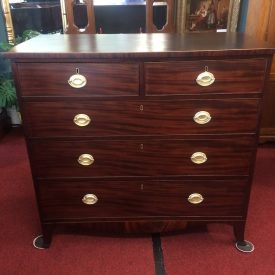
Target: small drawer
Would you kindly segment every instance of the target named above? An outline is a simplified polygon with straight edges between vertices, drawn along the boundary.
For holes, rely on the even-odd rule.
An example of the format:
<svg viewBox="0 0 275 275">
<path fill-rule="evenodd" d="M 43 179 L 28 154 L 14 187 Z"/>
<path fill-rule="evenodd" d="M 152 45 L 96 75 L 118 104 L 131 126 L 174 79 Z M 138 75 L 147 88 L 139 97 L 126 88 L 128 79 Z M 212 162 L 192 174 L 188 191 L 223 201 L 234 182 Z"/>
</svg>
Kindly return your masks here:
<svg viewBox="0 0 275 275">
<path fill-rule="evenodd" d="M 218 134 L 229 133 L 255 133 L 258 119 L 258 112 L 260 103 L 259 99 L 229 99 L 227 100 L 201 100 L 169 101 L 128 101 L 127 103 L 120 101 L 96 101 L 88 100 L 84 102 L 25 102 L 22 108 L 23 112 L 24 125 L 28 136 L 33 137 L 54 137 L 89 136 L 93 137 L 102 136 L 158 135 Z"/>
<path fill-rule="evenodd" d="M 75 97 L 112 96 L 138 96 L 139 92 L 139 64 L 129 64 L 125 63 L 121 64 L 115 63 L 106 64 L 100 63 L 48 63 L 44 64 L 32 63 L 18 63 L 18 71 L 20 82 L 20 88 L 21 96 L 44 96 Z"/>
<path fill-rule="evenodd" d="M 136 219 L 157 217 L 162 218 L 190 217 L 197 218 L 226 217 L 230 216 L 241 217 L 245 216 L 245 209 L 244 205 L 246 200 L 245 191 L 247 187 L 247 180 L 205 180 L 201 181 L 179 180 L 142 180 L 125 181 L 111 179 L 107 180 L 72 179 L 64 180 L 52 179 L 54 180 L 42 180 L 38 181 L 37 189 L 42 217 L 46 221 L 77 219 L 105 219 L 121 220 L 129 218 Z"/>
<path fill-rule="evenodd" d="M 267 59 L 245 59 L 241 60 L 215 60 L 193 61 L 171 62 L 151 62 L 145 63 L 145 91 L 146 95 L 185 95 L 190 94 L 194 95 L 199 94 L 219 94 L 228 93 L 232 94 L 245 93 L 261 93 L 263 88 L 267 63 Z M 202 73 L 206 71 L 206 70 L 213 75 L 214 80 L 206 77 L 209 86 L 202 86 L 198 84 L 196 80 Z"/>
<path fill-rule="evenodd" d="M 196 140 L 188 140 L 176 139 L 178 140 L 152 138 L 151 140 L 109 140 L 63 141 L 41 140 L 33 140 L 29 145 L 29 149 L 31 150 L 33 173 L 36 177 L 100 177 L 123 176 L 159 176 L 182 175 L 248 175 L 253 162 L 255 139 L 254 135 L 246 137 Z"/>
</svg>

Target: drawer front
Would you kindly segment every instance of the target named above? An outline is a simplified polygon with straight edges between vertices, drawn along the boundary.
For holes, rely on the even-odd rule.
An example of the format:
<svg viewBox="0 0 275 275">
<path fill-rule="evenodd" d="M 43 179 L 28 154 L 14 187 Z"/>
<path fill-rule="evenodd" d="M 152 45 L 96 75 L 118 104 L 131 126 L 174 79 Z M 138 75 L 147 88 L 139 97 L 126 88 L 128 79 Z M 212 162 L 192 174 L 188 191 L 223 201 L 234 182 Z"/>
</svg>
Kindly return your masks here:
<svg viewBox="0 0 275 275">
<path fill-rule="evenodd" d="M 64 102 L 25 102 L 23 107 L 24 113 L 24 123 L 28 135 L 33 137 L 91 136 L 162 135 L 205 134 L 240 133 L 255 133 L 258 119 L 259 99 L 252 99 L 250 100 L 205 100 L 169 101 L 130 101 L 126 103 L 121 101 L 106 101 Z M 211 121 L 204 120 L 195 122 L 193 117 L 200 116 L 200 112 L 206 112 Z M 84 119 L 85 126 L 80 122 Z M 88 116 L 86 119 L 83 114 Z"/>
<path fill-rule="evenodd" d="M 229 94 L 245 93 L 249 92 L 256 93 L 262 92 L 267 62 L 265 59 L 249 59 L 245 60 L 217 60 L 193 61 L 171 62 L 167 62 L 145 63 L 145 93 L 148 95 L 161 95 L 200 94 L 231 93 Z M 209 86 L 201 86 L 196 83 L 197 76 L 204 72 L 206 67 L 213 74 L 215 79 L 214 83 Z"/>
<path fill-rule="evenodd" d="M 121 64 L 113 63 L 109 64 L 91 63 L 78 63 L 74 64 L 70 63 L 52 63 L 48 64 L 28 63 L 26 64 L 18 64 L 18 71 L 20 82 L 22 96 L 63 96 L 77 97 L 110 96 L 138 96 L 139 92 L 139 64 Z M 85 86 L 80 88 L 74 88 L 69 85 L 68 81 L 72 75 L 76 74 L 77 68 L 80 74 L 86 77 L 87 82 Z"/>
<path fill-rule="evenodd" d="M 100 218 L 112 219 L 158 217 L 176 217 L 189 216 L 198 217 L 238 216 L 240 217 L 244 215 L 245 192 L 247 181 L 231 181 L 233 180 L 217 181 L 213 180 L 195 181 L 178 180 L 174 181 L 114 181 L 110 180 L 104 181 L 95 181 L 89 180 L 69 180 L 65 181 L 59 180 L 43 181 L 45 180 L 38 181 L 38 195 L 42 213 L 43 220 L 74 219 L 89 218 L 93 219 Z M 190 203 L 187 199 L 192 195 L 199 197 L 195 194 L 200 194 L 203 199 L 201 203 L 195 204 Z"/>
<path fill-rule="evenodd" d="M 145 140 L 102 140 L 98 141 L 94 140 L 88 141 L 45 141 L 33 140 L 30 144 L 33 172 L 36 177 L 98 177 L 121 176 L 152 176 L 175 175 L 248 175 L 251 162 L 254 152 L 253 148 L 255 144 L 254 137 L 244 137 L 242 138 L 235 138 L 203 140 L 164 140 L 159 139 Z M 205 162 L 200 164 L 194 162 Z M 193 161 L 190 160 L 193 154 Z"/>
</svg>

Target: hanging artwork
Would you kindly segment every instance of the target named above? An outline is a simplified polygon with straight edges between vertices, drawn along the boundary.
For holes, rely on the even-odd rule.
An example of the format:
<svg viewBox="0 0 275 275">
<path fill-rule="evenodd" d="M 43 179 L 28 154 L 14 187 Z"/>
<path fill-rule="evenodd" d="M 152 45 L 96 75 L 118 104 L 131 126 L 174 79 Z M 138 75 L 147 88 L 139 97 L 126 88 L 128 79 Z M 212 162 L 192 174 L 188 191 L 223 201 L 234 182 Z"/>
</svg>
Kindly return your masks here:
<svg viewBox="0 0 275 275">
<path fill-rule="evenodd" d="M 186 9 L 186 31 L 192 32 L 211 31 L 235 31 L 237 26 L 238 16 L 239 11 L 240 1 L 234 0 L 187 0 Z"/>
</svg>

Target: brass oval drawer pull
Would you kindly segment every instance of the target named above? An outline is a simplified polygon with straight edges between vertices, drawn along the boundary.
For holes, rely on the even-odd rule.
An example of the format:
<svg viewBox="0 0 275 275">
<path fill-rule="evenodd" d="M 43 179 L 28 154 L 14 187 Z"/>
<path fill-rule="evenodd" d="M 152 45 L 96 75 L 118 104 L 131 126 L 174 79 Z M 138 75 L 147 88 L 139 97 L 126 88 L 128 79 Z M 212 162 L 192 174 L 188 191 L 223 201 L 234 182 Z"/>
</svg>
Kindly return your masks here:
<svg viewBox="0 0 275 275">
<path fill-rule="evenodd" d="M 211 118 L 211 116 L 209 112 L 205 111 L 201 111 L 197 112 L 194 116 L 193 119 L 197 124 L 208 124 L 206 123 L 210 122 Z"/>
<path fill-rule="evenodd" d="M 90 205 L 96 204 L 98 200 L 97 196 L 93 194 L 87 194 L 82 198 L 82 202 L 85 204 Z"/>
<path fill-rule="evenodd" d="M 78 73 L 77 73 L 73 75 L 69 78 L 68 82 L 71 87 L 76 88 L 81 88 L 85 86 L 87 82 L 87 81 L 86 77 Z"/>
<path fill-rule="evenodd" d="M 206 162 L 207 161 L 207 157 L 205 153 L 201 152 L 194 152 L 196 153 L 192 154 L 191 159 L 192 162 L 196 164 L 202 164 Z"/>
<path fill-rule="evenodd" d="M 188 201 L 192 204 L 200 204 L 204 199 L 202 195 L 198 193 L 192 193 L 194 194 L 190 194 L 188 198 Z"/>
<path fill-rule="evenodd" d="M 84 114 L 77 114 L 74 118 L 73 120 L 76 125 L 82 127 L 89 125 L 91 121 L 91 119 L 88 115 Z"/>
<path fill-rule="evenodd" d="M 83 154 L 81 155 L 80 155 L 78 159 L 78 163 L 84 166 L 88 166 L 93 164 L 95 160 L 94 159 L 92 155 L 88 154 Z"/>
<path fill-rule="evenodd" d="M 207 71 L 204 72 L 199 74 L 196 80 L 197 84 L 201 86 L 209 86 L 215 82 L 215 78 L 213 74 Z"/>
</svg>

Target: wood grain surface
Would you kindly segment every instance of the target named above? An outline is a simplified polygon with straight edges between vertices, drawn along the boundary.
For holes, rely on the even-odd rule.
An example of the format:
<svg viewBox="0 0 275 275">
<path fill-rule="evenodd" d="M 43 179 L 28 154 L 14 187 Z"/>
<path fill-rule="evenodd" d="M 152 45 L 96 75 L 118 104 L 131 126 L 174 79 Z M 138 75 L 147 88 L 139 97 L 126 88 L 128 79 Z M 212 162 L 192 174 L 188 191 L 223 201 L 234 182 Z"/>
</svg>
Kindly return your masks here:
<svg viewBox="0 0 275 275">
<path fill-rule="evenodd" d="M 126 220 L 130 217 L 138 219 L 151 219 L 154 217 L 194 217 L 201 218 L 217 216 L 243 216 L 245 199 L 244 192 L 247 182 L 239 180 L 211 181 L 206 180 L 200 181 L 152 181 L 148 180 L 138 181 L 114 181 L 110 180 L 98 181 L 90 179 L 85 181 L 81 180 L 70 180 L 40 181 L 38 186 L 40 202 L 42 209 L 44 221 L 57 220 L 91 218 L 89 219 L 105 218 L 111 220 Z M 191 193 L 200 193 L 204 199 L 202 203 L 197 205 L 191 204 L 187 199 Z M 82 199 L 85 194 L 93 194 L 97 196 L 98 202 L 93 205 L 87 205 L 82 202 Z"/>
<path fill-rule="evenodd" d="M 231 59 L 229 60 L 204 60 L 194 61 L 172 62 L 167 62 L 145 63 L 145 93 L 149 95 L 186 94 L 194 94 L 192 95 L 215 93 L 229 93 L 233 94 L 237 93 L 262 92 L 264 81 L 265 72 L 267 64 L 267 60 L 263 59 L 255 59 L 237 60 Z M 196 81 L 197 77 L 206 70 L 213 74 L 215 78 L 214 84 L 204 87 L 197 84 Z"/>
<path fill-rule="evenodd" d="M 89 64 L 75 63 L 52 63 L 48 64 L 32 63 L 27 64 L 19 64 L 18 66 L 21 90 L 22 96 L 28 96 L 32 95 L 41 96 L 70 96 L 74 97 L 95 96 L 106 96 L 110 95 L 131 96 L 137 96 L 139 92 L 139 64 L 121 64 L 117 63 L 113 64 L 87 63 Z M 87 84 L 81 88 L 73 88 L 68 83 L 69 78 L 76 73 L 77 69 L 81 75 L 85 76 L 87 80 Z"/>
<path fill-rule="evenodd" d="M 66 141 L 54 141 L 40 140 L 32 141 L 30 146 L 33 164 L 33 172 L 36 177 L 94 177 L 127 176 L 158 176 L 181 175 L 248 175 L 254 151 L 255 137 L 245 137 L 241 138 L 225 138 L 192 140 L 151 138 L 150 140 L 141 139 L 133 140 L 116 140 Z M 91 154 L 95 160 L 91 166 L 83 166 L 78 163 L 78 157 L 83 154 Z M 202 152 L 206 154 L 207 158 L 206 162 L 202 164 L 194 164 L 189 158 L 196 152 Z"/>
<path fill-rule="evenodd" d="M 242 99 L 212 100 L 203 100 L 134 100 L 129 100 L 126 102 L 116 100 L 110 101 L 95 101 L 91 100 L 71 102 L 65 101 L 52 102 L 48 101 L 36 102 L 25 102 L 23 106 L 24 121 L 28 136 L 33 137 L 78 137 L 121 136 L 146 135 L 162 135 L 219 134 L 242 133 L 256 133 L 256 124 L 260 103 L 259 99 Z M 194 118 L 195 114 L 201 111 L 206 111 L 210 114 L 211 118 L 209 123 L 202 125 L 195 123 Z M 74 117 L 78 114 L 85 114 L 89 116 L 91 120 L 90 124 L 84 127 L 77 126 L 73 121 Z"/>
<path fill-rule="evenodd" d="M 18 45 L 12 48 L 5 56 L 12 59 L 24 59 L 37 58 L 45 62 L 51 58 L 55 59 L 62 58 L 70 59 L 70 61 L 82 59 L 86 63 L 89 58 L 112 59 L 117 58 L 121 59 L 134 58 L 155 58 L 159 60 L 161 58 L 176 58 L 185 57 L 183 58 L 197 57 L 202 58 L 207 56 L 214 57 L 230 56 L 261 55 L 274 53 L 274 47 L 268 43 L 261 41 L 242 33 L 216 33 L 209 32 L 205 33 L 167 34 L 107 34 L 91 35 L 87 34 L 69 35 L 41 35 Z"/>
</svg>

